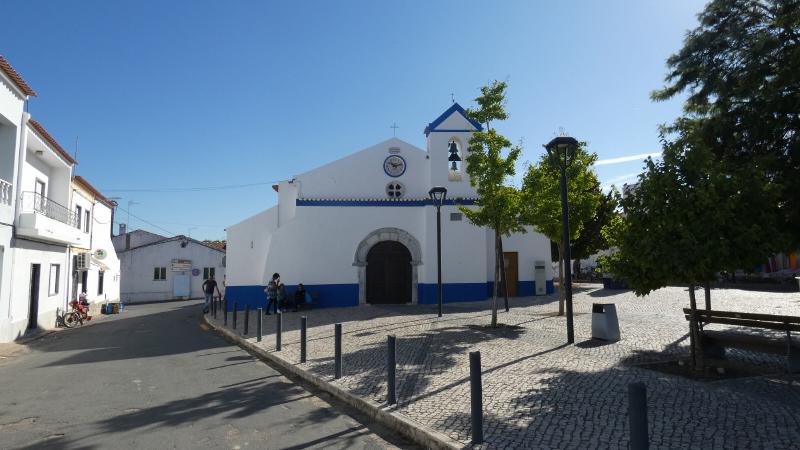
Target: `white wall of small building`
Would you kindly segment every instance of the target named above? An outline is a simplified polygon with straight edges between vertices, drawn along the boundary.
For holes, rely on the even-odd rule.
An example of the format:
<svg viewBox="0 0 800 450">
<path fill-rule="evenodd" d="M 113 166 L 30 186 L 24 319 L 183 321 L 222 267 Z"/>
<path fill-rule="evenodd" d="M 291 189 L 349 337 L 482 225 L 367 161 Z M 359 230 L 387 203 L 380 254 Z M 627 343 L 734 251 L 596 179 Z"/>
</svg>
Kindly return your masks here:
<svg viewBox="0 0 800 450">
<path fill-rule="evenodd" d="M 191 298 L 202 298 L 203 267 L 214 267 L 220 290 L 224 292 L 222 283 L 225 273 L 225 269 L 222 265 L 224 252 L 217 250 L 189 241 L 186 247 L 181 247 L 180 240 L 171 240 L 166 242 L 148 245 L 118 253 L 122 276 L 120 297 L 123 303 L 133 303 L 149 301 L 160 301 L 173 299 L 173 282 L 176 272 L 171 271 L 172 259 L 185 259 L 192 260 L 192 269 L 199 269 L 199 274 L 195 276 L 188 272 L 191 278 Z M 154 280 L 154 267 L 166 267 L 167 280 Z"/>
<path fill-rule="evenodd" d="M 4 333 L 0 338 L 4 341 L 16 339 L 24 333 L 28 321 L 30 302 L 31 269 L 33 264 L 40 264 L 40 268 L 38 308 L 38 322 L 40 327 L 48 329 L 56 327 L 57 311 L 65 309 L 70 265 L 67 247 L 20 239 L 14 241 L 11 281 L 10 304 L 7 327 L 3 327 Z M 50 271 L 53 264 L 59 266 L 58 292 L 51 294 L 50 279 Z"/>
</svg>

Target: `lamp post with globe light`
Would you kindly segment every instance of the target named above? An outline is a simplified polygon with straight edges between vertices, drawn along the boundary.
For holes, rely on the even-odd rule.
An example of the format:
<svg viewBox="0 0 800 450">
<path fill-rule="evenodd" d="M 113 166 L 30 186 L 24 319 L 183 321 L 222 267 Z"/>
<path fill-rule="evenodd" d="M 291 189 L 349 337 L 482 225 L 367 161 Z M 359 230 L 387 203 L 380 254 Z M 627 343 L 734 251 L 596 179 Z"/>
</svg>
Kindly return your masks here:
<svg viewBox="0 0 800 450">
<path fill-rule="evenodd" d="M 436 207 L 437 217 L 437 262 L 438 296 L 438 317 L 442 317 L 442 286 L 441 263 L 441 219 L 440 209 L 444 202 L 447 194 L 447 189 L 441 186 L 437 186 L 430 189 L 429 194 L 432 204 Z"/>
<path fill-rule="evenodd" d="M 574 343 L 574 331 L 571 274 L 571 256 L 569 222 L 569 207 L 568 202 L 566 169 L 574 159 L 578 143 L 577 139 L 567 136 L 558 136 L 544 146 L 550 159 L 557 162 L 560 172 L 560 185 L 562 209 L 562 243 L 564 250 L 563 254 L 565 299 L 568 343 Z"/>
</svg>

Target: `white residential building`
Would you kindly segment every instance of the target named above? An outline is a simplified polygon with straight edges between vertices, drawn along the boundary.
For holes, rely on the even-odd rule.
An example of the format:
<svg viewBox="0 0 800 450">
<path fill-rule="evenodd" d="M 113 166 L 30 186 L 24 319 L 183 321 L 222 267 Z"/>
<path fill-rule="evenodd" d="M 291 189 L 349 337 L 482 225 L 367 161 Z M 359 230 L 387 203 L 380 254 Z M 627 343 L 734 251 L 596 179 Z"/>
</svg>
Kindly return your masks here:
<svg viewBox="0 0 800 450">
<path fill-rule="evenodd" d="M 74 186 L 72 172 L 76 162 L 43 127 L 25 111 L 25 104 L 34 92 L 4 58 L 0 57 L 0 269 L 0 342 L 11 341 L 36 328 L 51 328 L 57 325 L 59 312 L 67 309 L 71 288 L 72 256 L 77 253 L 92 253 L 101 248 L 107 248 L 101 265 L 95 261 L 95 267 L 118 273 L 118 265 L 110 241 L 111 204 L 83 179 L 77 179 Z M 119 296 L 112 282 L 102 296 L 89 296 L 94 301 L 114 300 Z M 83 226 L 87 218 L 90 223 L 95 221 L 106 222 L 107 226 L 90 227 L 88 233 Z M 73 198 L 73 191 L 85 193 L 78 199 Z M 92 231 L 108 236 L 105 242 Z M 79 219 L 77 205 L 82 205 Z M 89 216 L 85 216 L 85 208 L 89 208 Z"/>
<path fill-rule="evenodd" d="M 28 115 L 25 111 L 25 105 L 30 96 L 37 96 L 33 90 L 4 58 L 0 55 L 0 342 L 5 342 L 14 338 L 20 327 L 24 329 L 24 321 L 27 316 L 27 311 L 12 311 L 11 297 L 13 254 L 11 247 L 13 239 L 15 212 L 17 201 L 15 189 L 18 177 L 20 146 L 26 131 Z"/>
<path fill-rule="evenodd" d="M 469 137 L 482 126 L 469 118 L 456 102 L 425 129 L 427 148 L 423 150 L 395 137 L 277 184 L 278 204 L 259 214 L 227 228 L 227 299 L 242 305 L 261 305 L 265 300 L 263 289 L 273 272 L 277 272 L 290 291 L 302 282 L 322 306 L 353 306 L 365 303 L 437 303 L 437 235 L 436 212 L 427 192 L 434 186 L 447 187 L 447 200 L 441 209 L 443 298 L 445 302 L 482 300 L 490 296 L 494 280 L 494 237 L 490 230 L 472 225 L 460 211 L 459 206 L 472 207 L 478 200 L 466 169 Z M 527 234 L 515 234 L 503 240 L 509 296 L 542 295 L 553 290 L 549 239 L 530 229 Z"/>
<path fill-rule="evenodd" d="M 85 293 L 90 303 L 101 303 L 118 300 L 120 296 L 120 263 L 112 242 L 112 230 L 113 214 L 116 204 L 105 197 L 86 180 L 80 176 L 74 176 L 73 180 L 72 207 L 77 219 L 76 226 L 89 236 L 89 241 L 80 246 L 72 248 L 71 281 L 70 298 L 77 298 L 80 293 Z"/>
<path fill-rule="evenodd" d="M 141 230 L 124 232 L 125 227 L 122 223 L 120 227 L 121 234 L 113 236 L 113 242 L 120 260 L 121 268 L 121 298 L 124 303 L 134 303 L 203 297 L 202 284 L 210 276 L 214 276 L 218 283 L 220 291 L 224 292 L 223 282 L 225 278 L 225 251 L 196 240 L 181 235 L 169 238 Z"/>
</svg>

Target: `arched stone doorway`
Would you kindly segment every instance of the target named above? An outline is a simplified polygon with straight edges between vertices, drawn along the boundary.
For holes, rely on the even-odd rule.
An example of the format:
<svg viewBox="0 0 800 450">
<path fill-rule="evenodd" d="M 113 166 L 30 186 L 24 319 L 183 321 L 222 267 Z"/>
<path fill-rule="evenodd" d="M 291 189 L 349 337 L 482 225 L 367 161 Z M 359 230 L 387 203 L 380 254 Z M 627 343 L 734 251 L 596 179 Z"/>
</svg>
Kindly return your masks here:
<svg viewBox="0 0 800 450">
<path fill-rule="evenodd" d="M 395 228 L 382 228 L 372 232 L 363 239 L 359 244 L 355 253 L 353 265 L 358 268 L 359 291 L 359 304 L 365 304 L 367 300 L 367 282 L 368 260 L 371 249 L 377 244 L 381 242 L 395 242 L 401 244 L 407 250 L 410 255 L 410 293 L 411 303 L 417 304 L 418 300 L 418 271 L 417 266 L 422 265 L 421 247 L 418 241 L 409 233 L 401 229 Z"/>
<path fill-rule="evenodd" d="M 402 304 L 411 302 L 411 255 L 408 249 L 401 243 L 394 241 L 381 241 L 370 248 L 367 256 L 366 279 L 366 303 L 375 304 Z"/>
</svg>

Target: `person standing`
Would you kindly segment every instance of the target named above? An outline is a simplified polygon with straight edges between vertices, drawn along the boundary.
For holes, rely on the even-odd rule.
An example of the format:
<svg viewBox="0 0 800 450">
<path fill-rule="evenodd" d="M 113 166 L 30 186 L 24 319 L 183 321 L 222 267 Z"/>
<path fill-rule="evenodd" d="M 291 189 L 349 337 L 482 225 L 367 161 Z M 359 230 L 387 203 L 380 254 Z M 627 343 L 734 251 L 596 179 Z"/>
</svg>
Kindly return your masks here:
<svg viewBox="0 0 800 450">
<path fill-rule="evenodd" d="M 280 280 L 280 276 L 278 273 L 274 273 L 271 280 L 268 282 L 267 286 L 264 290 L 267 296 L 268 301 L 266 309 L 266 315 L 270 315 L 269 311 L 271 306 L 274 305 L 274 311 L 277 315 L 278 305 L 278 287 Z"/>
<path fill-rule="evenodd" d="M 205 302 L 203 310 L 204 313 L 208 313 L 215 289 L 220 298 L 222 295 L 218 289 L 218 285 L 214 278 L 213 274 L 206 280 L 204 282 L 202 286 L 205 296 Z"/>
<path fill-rule="evenodd" d="M 279 283 L 277 290 L 277 304 L 281 312 L 284 312 L 286 308 L 287 296 L 286 289 L 283 283 Z"/>
</svg>

